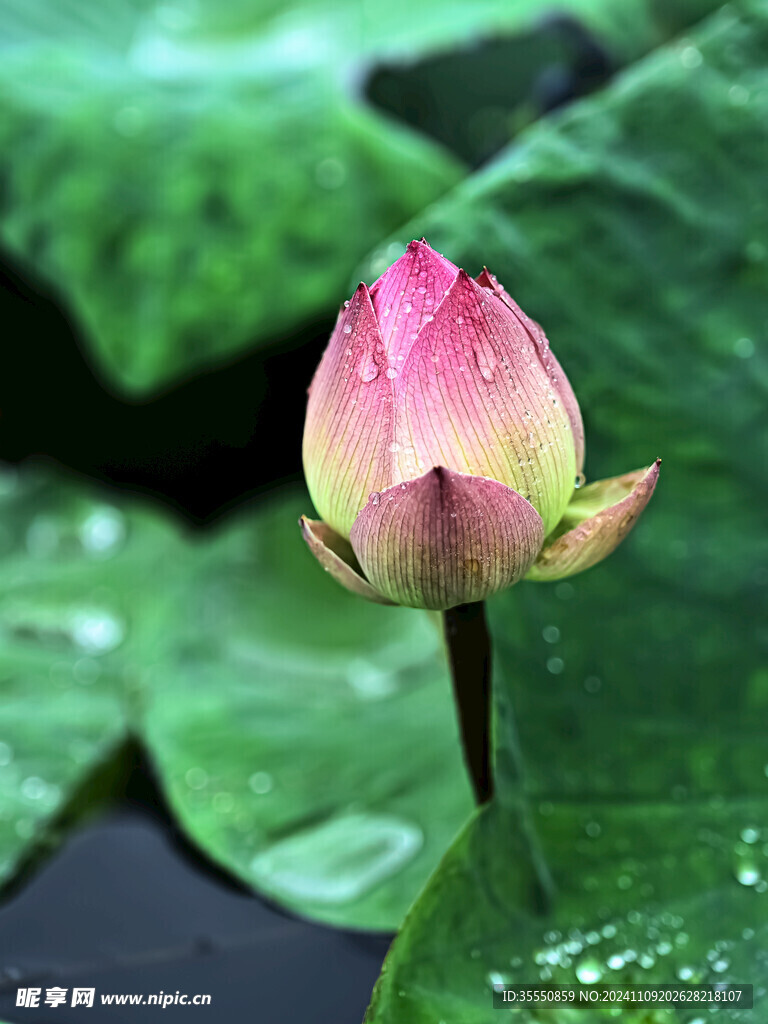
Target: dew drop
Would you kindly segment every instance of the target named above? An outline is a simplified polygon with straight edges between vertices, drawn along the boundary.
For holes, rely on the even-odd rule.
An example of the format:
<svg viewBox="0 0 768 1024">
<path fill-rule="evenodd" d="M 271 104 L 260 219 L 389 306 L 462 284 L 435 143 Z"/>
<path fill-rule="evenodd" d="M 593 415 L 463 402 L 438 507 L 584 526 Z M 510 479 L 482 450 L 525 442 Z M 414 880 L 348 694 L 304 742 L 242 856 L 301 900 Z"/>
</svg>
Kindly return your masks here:
<svg viewBox="0 0 768 1024">
<path fill-rule="evenodd" d="M 601 966 L 595 958 L 587 958 L 578 965 L 575 971 L 577 979 L 583 984 L 593 984 L 600 981 L 602 974 Z"/>
<path fill-rule="evenodd" d="M 343 328 L 343 332 L 346 334 L 350 334 L 352 331 L 352 327 L 350 324 L 346 324 Z"/>
<path fill-rule="evenodd" d="M 379 367 L 372 358 L 369 357 L 363 364 L 360 370 L 360 375 L 361 379 L 365 384 L 375 380 L 379 373 Z"/>
<path fill-rule="evenodd" d="M 703 61 L 702 53 L 694 46 L 690 45 L 681 50 L 680 59 L 683 66 L 688 69 L 693 69 L 700 66 Z"/>
<path fill-rule="evenodd" d="M 366 701 L 379 700 L 390 696 L 398 690 L 398 672 L 385 669 L 379 665 L 365 659 L 353 659 L 346 674 L 347 682 L 359 698 Z"/>
<path fill-rule="evenodd" d="M 264 771 L 257 771 L 251 775 L 248 781 L 248 785 L 252 792 L 258 795 L 263 795 L 268 793 L 274 788 L 274 781 L 272 776 L 268 773 Z"/>
<path fill-rule="evenodd" d="M 72 618 L 72 636 L 75 643 L 83 650 L 92 654 L 103 654 L 115 649 L 122 643 L 125 637 L 125 628 L 122 622 L 112 615 L 106 612 L 91 610 L 75 613 Z"/>
<path fill-rule="evenodd" d="M 579 489 L 585 484 L 586 478 L 584 472 L 579 472 L 576 477 L 574 483 L 575 489 Z"/>
<path fill-rule="evenodd" d="M 742 862 L 737 865 L 735 871 L 735 875 L 738 882 L 745 886 L 756 886 L 760 879 L 760 873 L 758 868 L 755 864 L 748 862 Z"/>
<path fill-rule="evenodd" d="M 88 553 L 102 557 L 110 555 L 123 542 L 126 532 L 124 517 L 118 510 L 109 506 L 104 506 L 97 509 L 85 519 L 79 530 L 79 535 L 82 546 Z"/>
<path fill-rule="evenodd" d="M 497 364 L 495 356 L 491 352 L 487 352 L 480 348 L 474 348 L 475 361 L 481 376 L 486 380 L 492 382 Z"/>
<path fill-rule="evenodd" d="M 389 367 L 386 372 L 386 376 L 390 379 L 393 379 L 397 377 L 398 373 L 397 369 L 394 367 Z"/>
<path fill-rule="evenodd" d="M 197 790 L 204 788 L 208 782 L 208 775 L 206 771 L 199 767 L 193 767 L 188 770 L 185 775 L 185 780 L 190 789 Z"/>
<path fill-rule="evenodd" d="M 391 453 L 397 453 L 400 449 L 399 443 L 393 441 L 389 446 L 388 449 Z"/>
<path fill-rule="evenodd" d="M 41 799 L 47 794 L 48 786 L 44 780 L 36 776 L 31 776 L 23 780 L 20 788 L 22 796 L 27 800 L 36 801 Z"/>
<path fill-rule="evenodd" d="M 267 882 L 271 891 L 284 896 L 324 904 L 344 904 L 359 898 L 384 880 L 396 874 L 417 854 L 423 843 L 423 834 L 415 824 L 395 816 L 355 813 L 332 819 L 291 834 L 255 857 L 250 864 L 252 875 Z"/>
</svg>

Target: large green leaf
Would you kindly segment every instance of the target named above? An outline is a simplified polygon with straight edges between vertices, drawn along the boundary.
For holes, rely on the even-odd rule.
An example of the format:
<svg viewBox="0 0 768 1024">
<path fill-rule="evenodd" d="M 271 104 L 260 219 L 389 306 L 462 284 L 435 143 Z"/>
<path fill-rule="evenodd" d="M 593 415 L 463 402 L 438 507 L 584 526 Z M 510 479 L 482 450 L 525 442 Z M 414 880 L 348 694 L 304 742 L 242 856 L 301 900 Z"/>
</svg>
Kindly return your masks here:
<svg viewBox="0 0 768 1024">
<path fill-rule="evenodd" d="M 400 609 L 386 609 L 358 600 L 321 572 L 297 536 L 297 516 L 308 508 L 307 498 L 291 492 L 262 511 L 257 520 L 221 534 L 198 566 L 168 655 L 155 664 L 141 728 L 179 820 L 198 844 L 239 876 L 293 909 L 335 924 L 393 929 L 471 809 L 471 800 L 461 757 L 439 634 L 427 616 Z"/>
<path fill-rule="evenodd" d="M 148 625 L 159 615 L 159 602 L 143 593 L 148 575 L 160 573 L 174 536 L 167 524 L 143 510 L 121 511 L 108 501 L 81 495 L 35 475 L 20 476 L 6 468 L 0 477 L 0 713 L 0 883 L 8 880 L 26 857 L 51 840 L 55 822 L 97 770 L 116 755 L 126 733 L 125 696 L 135 684 L 143 640 L 136 607 L 145 606 Z"/>
<path fill-rule="evenodd" d="M 532 858 L 519 839 L 521 791 L 507 730 L 500 729 L 499 804 L 470 824 L 416 905 L 391 953 L 370 1014 L 375 1024 L 493 1021 L 487 978 L 572 981 L 586 958 L 610 981 L 698 979 L 755 983 L 757 1016 L 721 1010 L 724 1019 L 762 1020 L 765 1015 L 768 785 L 766 631 L 768 455 L 762 421 L 768 393 L 765 339 L 768 320 L 768 207 L 764 188 L 768 132 L 768 3 L 730 4 L 690 37 L 644 61 L 599 95 L 529 130 L 517 147 L 420 218 L 402 236 L 422 235 L 467 269 L 487 264 L 529 313 L 543 324 L 586 413 L 589 476 L 608 476 L 664 456 L 659 489 L 635 533 L 609 561 L 568 582 L 520 586 L 492 604 L 502 722 L 515 704 L 526 774 L 523 794 L 558 890 L 552 913 L 537 918 L 530 901 Z"/>
<path fill-rule="evenodd" d="M 124 0 L 27 3 L 7 0 L 0 6 L 4 27 L 0 91 L 4 112 L 0 127 L 6 193 L 3 237 L 12 249 L 57 285 L 72 304 L 94 348 L 99 371 L 112 385 L 143 392 L 246 347 L 254 339 L 269 339 L 338 304 L 351 261 L 457 179 L 459 165 L 439 149 L 360 106 L 335 66 L 340 54 L 329 24 L 318 37 L 286 13 L 257 4 L 220 13 L 217 5 L 152 4 Z"/>
<path fill-rule="evenodd" d="M 533 20 L 539 2 L 486 0 L 470 4 L 440 0 L 375 4 L 306 2 L 291 10 L 276 2 L 154 3 L 147 0 L 40 0 L 2 0 L 3 44 L 0 65 L 0 168 L 4 182 L 2 237 L 14 252 L 57 286 L 83 325 L 101 375 L 113 385 L 141 393 L 267 339 L 274 338 L 335 307 L 344 296 L 349 268 L 375 243 L 457 180 L 461 166 L 437 147 L 365 106 L 359 93 L 360 66 L 377 58 L 412 56 L 496 29 L 512 30 Z M 712 0 L 679 0 L 668 8 L 648 0 L 564 0 L 559 6 L 586 21 L 620 62 L 653 45 L 673 28 L 712 6 Z"/>
<path fill-rule="evenodd" d="M 178 820 L 203 852 L 281 904 L 318 919 L 358 927 L 393 929 L 469 813 L 471 800 L 459 750 L 448 679 L 437 632 L 428 616 L 358 602 L 322 573 L 301 541 L 297 519 L 309 506 L 307 496 L 289 491 L 250 511 L 239 524 L 191 539 L 163 515 L 59 480 L 3 474 L 0 625 L 0 669 L 4 695 L 0 708 L 0 869 L 8 879 L 33 846 L 49 839 L 57 817 L 83 800 L 82 788 L 104 762 L 114 757 L 128 731 L 144 741 Z"/>
</svg>

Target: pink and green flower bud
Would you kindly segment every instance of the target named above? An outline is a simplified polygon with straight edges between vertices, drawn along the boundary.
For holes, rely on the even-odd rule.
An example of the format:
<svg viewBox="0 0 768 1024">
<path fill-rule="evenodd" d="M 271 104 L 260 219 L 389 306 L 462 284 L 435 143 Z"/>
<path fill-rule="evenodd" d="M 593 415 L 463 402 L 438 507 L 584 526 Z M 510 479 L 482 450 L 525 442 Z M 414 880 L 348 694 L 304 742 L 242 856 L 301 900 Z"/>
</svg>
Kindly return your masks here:
<svg viewBox="0 0 768 1024">
<path fill-rule="evenodd" d="M 304 439 L 304 466 L 310 493 L 323 522 L 301 521 L 306 541 L 322 565 L 348 588 L 372 600 L 438 610 L 486 598 L 530 572 L 531 578 L 549 578 L 539 567 L 549 538 L 560 537 L 584 460 L 584 432 L 577 400 L 540 327 L 528 318 L 486 270 L 475 281 L 423 242 L 414 242 L 369 290 L 363 283 L 343 309 L 310 389 Z M 590 533 L 590 548 L 602 557 L 622 538 L 602 508 Z M 568 555 L 575 572 L 598 560 Z M 596 544 L 593 534 L 605 531 L 605 543 Z"/>
</svg>

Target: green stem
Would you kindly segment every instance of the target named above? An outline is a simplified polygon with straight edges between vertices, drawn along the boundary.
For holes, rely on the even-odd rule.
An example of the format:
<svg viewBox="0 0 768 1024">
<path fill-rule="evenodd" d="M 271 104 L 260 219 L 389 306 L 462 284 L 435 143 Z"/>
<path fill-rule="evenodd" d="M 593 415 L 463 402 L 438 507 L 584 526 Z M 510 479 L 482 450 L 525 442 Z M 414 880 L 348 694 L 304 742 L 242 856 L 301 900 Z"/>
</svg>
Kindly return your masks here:
<svg viewBox="0 0 768 1024">
<path fill-rule="evenodd" d="M 443 613 L 444 632 L 459 720 L 464 756 L 478 805 L 486 804 L 494 796 L 494 781 L 492 751 L 491 648 L 483 603 L 472 603 L 449 609 Z M 503 772 L 513 782 L 500 795 L 503 805 L 514 814 L 532 867 L 531 908 L 538 914 L 547 915 L 552 909 L 555 894 L 553 881 L 537 836 L 528 800 L 523 759 L 509 692 L 502 690 L 497 701 L 500 755 L 503 760 Z"/>
<path fill-rule="evenodd" d="M 458 713 L 464 755 L 478 806 L 491 800 L 494 788 L 491 757 L 491 657 L 490 640 L 486 624 L 484 604 L 480 602 L 453 607 L 443 613 L 444 632 Z"/>
</svg>

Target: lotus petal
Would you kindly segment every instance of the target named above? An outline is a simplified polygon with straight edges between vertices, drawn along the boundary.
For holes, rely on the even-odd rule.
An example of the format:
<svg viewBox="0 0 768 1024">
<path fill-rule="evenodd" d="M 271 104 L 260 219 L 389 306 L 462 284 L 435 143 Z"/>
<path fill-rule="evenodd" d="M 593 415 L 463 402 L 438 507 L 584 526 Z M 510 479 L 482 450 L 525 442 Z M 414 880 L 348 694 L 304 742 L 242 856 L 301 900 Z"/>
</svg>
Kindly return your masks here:
<svg viewBox="0 0 768 1024">
<path fill-rule="evenodd" d="M 630 531 L 653 494 L 659 474 L 660 458 L 653 465 L 613 478 L 598 481 L 576 491 L 556 531 L 550 536 L 526 578 L 535 581 L 548 581 L 560 579 L 584 571 L 605 558 L 617 547 Z"/>
<path fill-rule="evenodd" d="M 396 603 L 412 607 L 439 610 L 482 600 L 520 580 L 534 560 L 544 538 L 542 519 L 530 503 L 512 489 L 495 480 L 453 472 L 437 466 L 420 477 L 392 487 L 371 498 L 354 523 L 351 533 L 352 548 L 373 587 Z"/>
<path fill-rule="evenodd" d="M 548 374 L 553 387 L 557 390 L 570 419 L 576 451 L 576 465 L 577 473 L 581 473 L 584 463 L 585 447 L 584 428 L 579 406 L 575 395 L 568 379 L 559 362 L 550 348 L 548 340 L 541 326 L 525 314 L 500 283 L 497 278 L 486 269 L 475 279 L 481 286 L 488 289 L 501 298 L 514 314 L 533 342 L 537 353 Z"/>
<path fill-rule="evenodd" d="M 347 306 L 341 310 L 335 329 L 311 385 L 304 433 L 303 454 L 305 474 L 311 497 L 322 518 L 338 533 L 346 537 L 356 516 L 371 492 L 381 490 L 392 482 L 392 455 L 390 448 L 392 434 L 393 380 L 387 376 L 387 357 L 367 287 L 362 283 Z"/>
<path fill-rule="evenodd" d="M 390 363 L 395 368 L 403 361 L 425 319 L 430 316 L 458 274 L 458 267 L 435 251 L 424 241 L 414 241 L 408 245 L 405 253 L 370 287 L 370 294 Z"/>
<path fill-rule="evenodd" d="M 348 590 L 373 602 L 388 605 L 393 603 L 374 589 L 362 576 L 356 558 L 349 542 L 334 531 L 325 523 L 302 516 L 299 522 L 304 538 L 316 559 L 333 578 Z"/>
<path fill-rule="evenodd" d="M 560 519 L 573 492 L 576 473 L 575 446 L 570 417 L 530 337 L 510 308 L 500 298 L 477 283 L 461 270 L 432 317 L 424 323 L 395 380 L 394 442 L 398 471 L 392 482 L 411 479 L 437 464 L 460 473 L 490 477 L 510 486 L 532 503 L 542 517 L 547 533 Z"/>
</svg>

